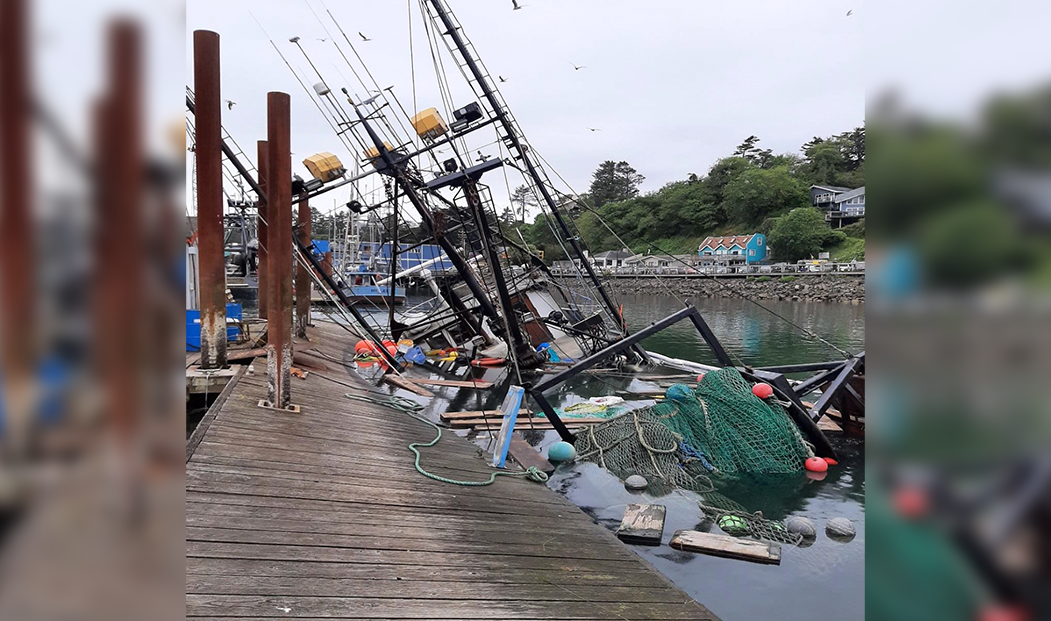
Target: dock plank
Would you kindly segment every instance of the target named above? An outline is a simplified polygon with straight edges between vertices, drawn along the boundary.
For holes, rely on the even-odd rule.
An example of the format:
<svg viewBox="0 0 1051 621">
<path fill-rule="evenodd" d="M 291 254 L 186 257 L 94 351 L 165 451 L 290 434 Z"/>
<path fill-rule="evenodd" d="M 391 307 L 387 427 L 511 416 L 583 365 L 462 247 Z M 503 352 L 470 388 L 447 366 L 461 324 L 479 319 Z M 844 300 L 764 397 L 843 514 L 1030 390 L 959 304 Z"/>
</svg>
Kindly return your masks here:
<svg viewBox="0 0 1051 621">
<path fill-rule="evenodd" d="M 293 385 L 293 400 L 302 410 L 295 414 L 256 407 L 267 389 L 262 374 L 240 376 L 197 437 L 186 467 L 186 613 L 189 618 L 469 619 L 718 619 L 683 593 L 588 515 L 544 485 L 521 478 L 500 477 L 491 487 L 464 487 L 431 480 L 417 473 L 408 444 L 432 439 L 433 429 L 399 412 L 343 397 L 347 387 L 312 373 Z M 485 480 L 492 471 L 483 452 L 466 440 L 447 432 L 436 447 L 423 449 L 422 467 L 439 475 L 465 481 Z M 340 360 L 347 356 L 330 325 L 310 328 L 311 341 L 327 359 Z M 544 458 L 529 446 L 519 457 L 530 465 Z M 342 369 L 332 369 L 345 383 L 361 383 Z"/>
</svg>

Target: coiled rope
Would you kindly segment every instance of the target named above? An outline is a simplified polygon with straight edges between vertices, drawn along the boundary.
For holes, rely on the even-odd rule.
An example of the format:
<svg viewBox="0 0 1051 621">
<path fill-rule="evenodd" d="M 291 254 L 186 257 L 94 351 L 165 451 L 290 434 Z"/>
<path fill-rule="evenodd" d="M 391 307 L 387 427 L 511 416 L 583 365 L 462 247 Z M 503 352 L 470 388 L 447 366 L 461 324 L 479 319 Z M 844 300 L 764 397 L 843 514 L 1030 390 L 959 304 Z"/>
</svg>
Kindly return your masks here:
<svg viewBox="0 0 1051 621">
<path fill-rule="evenodd" d="M 427 448 L 434 447 L 440 440 L 442 436 L 442 428 L 431 421 L 417 415 L 424 407 L 410 399 L 396 395 L 381 399 L 345 393 L 345 398 L 370 403 L 404 413 L 411 417 L 432 427 L 436 433 L 434 439 L 427 443 L 414 442 L 408 445 L 408 449 L 414 453 L 415 457 L 414 466 L 419 473 L 431 479 L 446 483 L 463 486 L 487 486 L 493 484 L 498 476 L 519 477 L 525 477 L 535 482 L 544 483 L 548 481 L 548 475 L 535 467 L 530 467 L 522 472 L 493 471 L 487 481 L 464 481 L 447 478 L 426 471 L 420 463 L 422 456 L 417 447 Z"/>
</svg>

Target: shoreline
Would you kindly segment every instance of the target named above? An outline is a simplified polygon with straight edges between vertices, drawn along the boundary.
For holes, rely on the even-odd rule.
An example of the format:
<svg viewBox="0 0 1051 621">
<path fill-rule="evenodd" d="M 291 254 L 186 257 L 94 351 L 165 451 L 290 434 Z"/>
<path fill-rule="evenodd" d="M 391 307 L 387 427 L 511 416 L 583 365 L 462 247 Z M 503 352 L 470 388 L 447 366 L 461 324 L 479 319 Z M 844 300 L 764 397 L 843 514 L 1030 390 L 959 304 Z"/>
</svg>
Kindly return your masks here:
<svg viewBox="0 0 1051 621">
<path fill-rule="evenodd" d="M 683 296 L 718 298 L 730 298 L 742 296 L 760 300 L 815 302 L 826 302 L 859 305 L 865 303 L 865 277 L 861 275 L 843 275 L 839 276 L 800 274 L 801 275 L 772 276 L 767 280 L 760 280 L 761 276 L 745 278 L 688 278 L 664 279 L 663 284 L 653 277 L 606 279 L 610 287 L 615 294 L 666 294 L 668 288 Z"/>
</svg>

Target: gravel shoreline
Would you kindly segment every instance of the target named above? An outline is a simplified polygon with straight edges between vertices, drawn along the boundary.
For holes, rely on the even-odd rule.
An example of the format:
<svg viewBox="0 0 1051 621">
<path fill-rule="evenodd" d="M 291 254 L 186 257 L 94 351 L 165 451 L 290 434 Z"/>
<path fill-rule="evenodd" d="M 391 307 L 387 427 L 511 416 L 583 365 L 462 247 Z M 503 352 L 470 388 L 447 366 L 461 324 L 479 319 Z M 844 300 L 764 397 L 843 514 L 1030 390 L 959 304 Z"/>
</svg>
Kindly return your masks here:
<svg viewBox="0 0 1051 621">
<path fill-rule="evenodd" d="M 794 301 L 813 301 L 856 304 L 863 304 L 865 300 L 865 278 L 861 275 L 803 275 L 782 277 L 777 275 L 761 280 L 762 276 L 746 278 L 724 278 L 716 280 L 709 278 L 666 278 L 663 284 L 652 278 L 619 278 L 606 280 L 614 292 L 628 294 L 666 294 L 668 288 L 685 297 L 727 298 L 744 296 L 752 299 Z"/>
</svg>

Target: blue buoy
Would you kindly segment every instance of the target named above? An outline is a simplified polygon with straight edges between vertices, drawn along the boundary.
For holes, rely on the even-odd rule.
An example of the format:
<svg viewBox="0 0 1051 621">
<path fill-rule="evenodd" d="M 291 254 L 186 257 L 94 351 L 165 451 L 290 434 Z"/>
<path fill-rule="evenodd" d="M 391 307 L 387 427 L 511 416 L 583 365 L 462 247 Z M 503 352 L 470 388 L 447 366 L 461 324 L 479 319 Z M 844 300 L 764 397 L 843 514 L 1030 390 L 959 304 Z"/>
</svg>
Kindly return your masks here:
<svg viewBox="0 0 1051 621">
<path fill-rule="evenodd" d="M 575 447 L 571 444 L 563 441 L 559 441 L 550 447 L 548 453 L 548 459 L 551 461 L 563 462 L 572 460 L 576 454 Z"/>
</svg>

